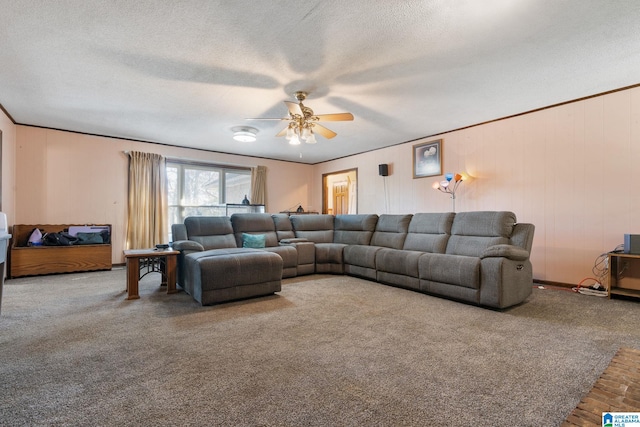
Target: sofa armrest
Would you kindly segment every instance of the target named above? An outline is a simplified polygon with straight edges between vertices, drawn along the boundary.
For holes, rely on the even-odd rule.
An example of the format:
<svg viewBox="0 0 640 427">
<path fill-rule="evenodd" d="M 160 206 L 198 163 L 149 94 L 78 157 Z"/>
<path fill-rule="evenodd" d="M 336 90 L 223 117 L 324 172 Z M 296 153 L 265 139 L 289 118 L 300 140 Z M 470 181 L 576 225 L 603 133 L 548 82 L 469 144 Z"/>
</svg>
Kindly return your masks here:
<svg viewBox="0 0 640 427">
<path fill-rule="evenodd" d="M 179 241 L 172 242 L 172 249 L 183 252 L 184 251 L 204 251 L 204 247 L 199 243 L 194 241 L 188 240 L 183 240 Z"/>
<path fill-rule="evenodd" d="M 511 236 L 511 243 L 528 251 L 531 252 L 535 227 L 533 224 L 527 223 L 516 223 L 514 227 L 513 232 Z"/>
<path fill-rule="evenodd" d="M 518 261 L 526 261 L 529 257 L 529 252 L 524 249 L 517 246 L 505 244 L 501 244 L 488 247 L 483 252 L 480 257 L 482 259 L 492 257 L 503 257 L 511 260 Z"/>
</svg>

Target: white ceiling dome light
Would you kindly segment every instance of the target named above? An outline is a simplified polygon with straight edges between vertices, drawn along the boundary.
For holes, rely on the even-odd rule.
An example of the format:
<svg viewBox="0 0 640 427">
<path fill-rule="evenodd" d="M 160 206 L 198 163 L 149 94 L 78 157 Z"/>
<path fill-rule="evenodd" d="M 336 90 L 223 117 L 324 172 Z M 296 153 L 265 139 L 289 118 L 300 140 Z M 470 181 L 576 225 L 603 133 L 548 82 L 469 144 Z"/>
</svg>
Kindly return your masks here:
<svg viewBox="0 0 640 427">
<path fill-rule="evenodd" d="M 236 141 L 243 142 L 253 142 L 257 139 L 256 135 L 259 130 L 253 127 L 245 126 L 238 126 L 231 129 L 234 133 L 232 138 Z"/>
</svg>

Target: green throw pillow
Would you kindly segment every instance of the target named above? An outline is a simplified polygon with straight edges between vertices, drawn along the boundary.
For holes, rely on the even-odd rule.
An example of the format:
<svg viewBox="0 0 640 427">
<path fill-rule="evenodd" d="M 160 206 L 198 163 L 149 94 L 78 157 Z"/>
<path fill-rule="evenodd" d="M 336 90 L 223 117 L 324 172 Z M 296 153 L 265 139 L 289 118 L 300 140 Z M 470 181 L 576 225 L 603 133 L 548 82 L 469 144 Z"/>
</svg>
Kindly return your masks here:
<svg viewBox="0 0 640 427">
<path fill-rule="evenodd" d="M 265 248 L 265 235 L 255 235 L 243 233 L 242 238 L 243 248 Z"/>
</svg>

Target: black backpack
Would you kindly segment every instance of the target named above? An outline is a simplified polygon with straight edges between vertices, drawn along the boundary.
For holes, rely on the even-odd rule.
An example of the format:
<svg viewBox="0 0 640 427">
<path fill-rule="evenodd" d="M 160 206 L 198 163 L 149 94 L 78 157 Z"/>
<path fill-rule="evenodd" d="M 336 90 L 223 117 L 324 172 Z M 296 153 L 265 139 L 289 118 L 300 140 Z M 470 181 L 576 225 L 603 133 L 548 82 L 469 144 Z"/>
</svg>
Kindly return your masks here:
<svg viewBox="0 0 640 427">
<path fill-rule="evenodd" d="M 56 232 L 46 233 L 43 237 L 43 245 L 48 246 L 70 246 L 74 244 L 78 241 L 78 238 L 70 235 L 69 233 L 62 231 L 64 232 Z"/>
</svg>

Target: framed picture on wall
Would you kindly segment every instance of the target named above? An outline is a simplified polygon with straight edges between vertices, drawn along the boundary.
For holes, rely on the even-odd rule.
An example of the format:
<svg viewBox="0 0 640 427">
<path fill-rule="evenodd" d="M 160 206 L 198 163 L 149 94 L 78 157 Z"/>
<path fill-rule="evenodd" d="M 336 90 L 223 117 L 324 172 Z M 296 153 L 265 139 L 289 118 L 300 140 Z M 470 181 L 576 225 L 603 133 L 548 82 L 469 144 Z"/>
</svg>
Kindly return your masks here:
<svg viewBox="0 0 640 427">
<path fill-rule="evenodd" d="M 424 177 L 437 176 L 442 174 L 442 139 L 436 140 L 413 145 L 413 178 L 420 178 Z"/>
</svg>

